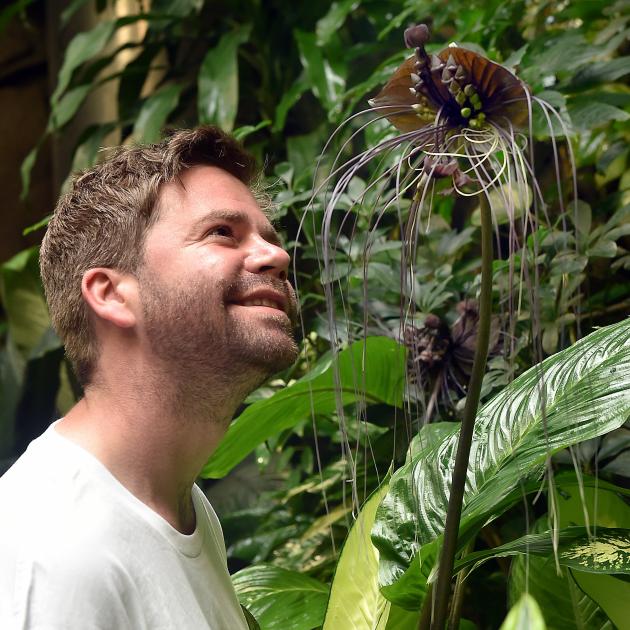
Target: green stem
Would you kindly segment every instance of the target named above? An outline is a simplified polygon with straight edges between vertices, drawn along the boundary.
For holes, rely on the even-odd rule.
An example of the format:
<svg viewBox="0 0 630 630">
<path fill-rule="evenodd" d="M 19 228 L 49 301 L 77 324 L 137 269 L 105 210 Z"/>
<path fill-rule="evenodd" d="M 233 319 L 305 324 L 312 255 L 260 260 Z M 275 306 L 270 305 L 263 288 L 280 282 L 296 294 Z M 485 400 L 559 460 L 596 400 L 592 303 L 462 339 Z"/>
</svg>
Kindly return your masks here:
<svg viewBox="0 0 630 630">
<path fill-rule="evenodd" d="M 480 200 L 482 242 L 481 247 L 481 280 L 477 340 L 472 371 L 468 389 L 459 438 L 453 473 L 442 548 L 440 558 L 436 588 L 436 597 L 433 622 L 431 628 L 435 630 L 444 630 L 447 617 L 452 575 L 456 551 L 468 463 L 475 421 L 480 395 L 481 386 L 486 366 L 489 342 L 492 305 L 492 265 L 493 257 L 491 212 L 488 200 L 483 193 Z"/>
</svg>

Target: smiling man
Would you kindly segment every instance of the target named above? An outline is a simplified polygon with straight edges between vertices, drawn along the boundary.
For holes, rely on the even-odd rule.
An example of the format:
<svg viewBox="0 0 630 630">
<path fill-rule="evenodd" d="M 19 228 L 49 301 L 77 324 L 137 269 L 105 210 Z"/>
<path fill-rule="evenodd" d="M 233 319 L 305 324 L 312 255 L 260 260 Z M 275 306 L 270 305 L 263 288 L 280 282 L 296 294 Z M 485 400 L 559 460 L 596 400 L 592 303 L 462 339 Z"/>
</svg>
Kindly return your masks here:
<svg viewBox="0 0 630 630">
<path fill-rule="evenodd" d="M 218 444 L 243 398 L 274 372 L 293 363 L 298 351 L 292 335 L 296 311 L 295 296 L 286 278 L 289 259 L 257 198 L 254 162 L 234 140 L 213 127 L 178 132 L 156 145 L 120 149 L 111 159 L 76 177 L 69 192 L 59 201 L 41 248 L 41 272 L 51 316 L 86 394 L 66 416 L 52 425 L 0 480 L 0 625 L 2 629 L 91 630 L 128 629 L 237 630 L 247 626 L 228 576 L 223 538 L 215 512 L 194 482 L 203 465 Z"/>
</svg>

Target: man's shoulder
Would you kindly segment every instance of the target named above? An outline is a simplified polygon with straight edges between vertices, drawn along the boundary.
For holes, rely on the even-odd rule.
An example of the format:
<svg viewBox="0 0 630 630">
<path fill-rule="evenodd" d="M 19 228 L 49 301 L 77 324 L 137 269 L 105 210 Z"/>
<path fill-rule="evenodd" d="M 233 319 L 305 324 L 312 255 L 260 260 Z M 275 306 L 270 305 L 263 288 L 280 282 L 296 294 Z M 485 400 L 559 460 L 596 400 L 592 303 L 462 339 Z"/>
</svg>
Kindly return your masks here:
<svg viewBox="0 0 630 630">
<path fill-rule="evenodd" d="M 80 554 L 82 547 L 101 547 L 104 540 L 116 540 L 114 534 L 124 525 L 126 516 L 123 510 L 114 509 L 116 498 L 81 459 L 61 441 L 50 440 L 45 434 L 32 443 L 26 451 L 0 479 L 0 503 L 6 508 L 0 523 L 0 544 L 5 552 L 11 547 L 21 550 L 27 549 L 40 552 L 44 548 L 76 549 Z"/>
</svg>

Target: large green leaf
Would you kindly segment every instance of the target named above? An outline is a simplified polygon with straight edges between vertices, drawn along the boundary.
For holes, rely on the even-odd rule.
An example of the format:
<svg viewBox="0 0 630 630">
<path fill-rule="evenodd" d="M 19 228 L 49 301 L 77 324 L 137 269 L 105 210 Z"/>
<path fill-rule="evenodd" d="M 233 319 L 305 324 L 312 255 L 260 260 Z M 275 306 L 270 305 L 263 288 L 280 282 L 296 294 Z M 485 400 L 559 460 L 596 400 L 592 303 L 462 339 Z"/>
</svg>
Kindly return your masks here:
<svg viewBox="0 0 630 630">
<path fill-rule="evenodd" d="M 605 433 L 622 425 L 630 413 L 630 320 L 600 329 L 520 376 L 478 412 L 474 433 L 464 498 L 461 529 L 462 535 L 490 520 L 506 507 L 505 503 L 523 479 L 539 477 L 548 456 L 559 449 Z M 381 554 L 381 562 L 388 562 L 387 571 L 382 572 L 382 586 L 390 586 L 403 576 L 420 550 L 440 537 L 444 529 L 454 458 L 459 436 L 455 433 L 421 456 L 417 456 L 393 475 L 389 492 L 378 511 L 373 539 Z"/>
<path fill-rule="evenodd" d="M 200 123 L 215 123 L 227 131 L 232 131 L 238 108 L 238 63 L 237 56 L 239 46 L 249 39 L 251 25 L 245 24 L 230 32 L 223 35 L 216 47 L 207 52 L 200 69 L 198 79 L 198 114 Z"/>
<path fill-rule="evenodd" d="M 337 564 L 322 630 L 335 630 L 339 628 L 350 630 L 373 630 L 383 616 L 387 618 L 388 601 L 380 594 L 378 583 L 378 552 L 371 543 L 370 533 L 378 505 L 388 489 L 388 483 L 383 483 L 370 497 L 363 506 L 347 537 Z"/>
<path fill-rule="evenodd" d="M 311 630 L 321 625 L 328 596 L 328 586 L 312 578 L 297 572 L 270 565 L 255 565 L 242 570 L 231 576 L 239 600 L 256 619 L 262 630 Z"/>
<path fill-rule="evenodd" d="M 540 609 L 535 599 L 526 592 L 512 608 L 501 626 L 500 630 L 546 630 L 545 622 Z"/>
<path fill-rule="evenodd" d="M 427 592 L 429 574 L 438 555 L 437 548 L 437 540 L 424 546 L 421 554 L 416 555 L 401 575 L 400 566 L 406 562 L 406 557 L 400 556 L 398 544 L 392 544 L 390 522 L 379 516 L 389 511 L 393 495 L 389 492 L 378 509 L 377 518 L 372 529 L 372 539 L 380 551 L 379 564 L 379 581 L 384 595 L 391 601 L 401 606 L 412 610 L 419 608 Z M 425 458 L 459 430 L 459 423 L 440 422 L 425 425 L 413 439 L 408 450 L 407 459 L 408 463 L 396 472 L 395 477 L 410 466 L 413 462 Z M 403 518 L 407 523 L 414 523 L 414 515 L 405 514 Z M 413 529 L 407 529 L 406 533 L 413 536 Z"/>
<path fill-rule="evenodd" d="M 581 489 L 577 486 L 562 487 L 558 494 L 559 525 L 563 527 L 569 524 L 584 524 L 587 519 L 594 533 L 599 534 L 601 527 L 616 528 L 624 528 L 625 532 L 630 532 L 630 507 L 620 494 L 627 495 L 627 490 L 610 486 L 598 487 L 588 482 Z M 626 579 L 622 580 L 610 575 L 596 574 L 579 565 L 579 570 L 571 570 L 570 576 L 578 588 L 579 595 L 587 597 L 604 612 L 618 628 L 630 627 L 627 620 L 627 603 L 630 599 L 630 584 Z M 607 555 L 615 551 L 609 547 L 599 548 Z M 594 478 L 586 478 L 590 482 Z"/>
<path fill-rule="evenodd" d="M 509 600 L 515 602 L 526 593 L 532 594 L 541 607 L 547 625 L 555 630 L 574 630 L 578 628 L 586 630 L 612 630 L 613 627 L 604 611 L 587 595 L 578 587 L 569 570 L 557 573 L 553 559 L 536 556 L 521 556 L 514 559 L 510 572 L 509 587 Z M 534 531 L 548 527 L 547 517 L 543 517 L 534 527 Z M 610 577 L 603 575 L 597 578 L 605 578 Z"/>
<path fill-rule="evenodd" d="M 223 477 L 253 449 L 271 436 L 311 416 L 313 409 L 317 415 L 326 415 L 336 410 L 338 401 L 344 405 L 363 400 L 368 404 L 383 403 L 394 405 L 401 405 L 405 368 L 405 350 L 393 340 L 383 337 L 371 337 L 362 342 L 357 342 L 338 355 L 338 389 L 332 359 L 327 357 L 309 374 L 271 397 L 252 404 L 232 423 L 225 437 L 202 471 L 201 477 Z"/>
<path fill-rule="evenodd" d="M 371 542 L 370 533 L 378 505 L 387 491 L 388 483 L 386 480 L 370 497 L 363 506 L 347 537 L 337 564 L 322 630 L 336 630 L 340 628 L 351 630 L 416 630 L 418 622 L 419 611 L 409 612 L 392 604 L 381 595 L 378 584 L 378 552 Z"/>
<path fill-rule="evenodd" d="M 525 592 L 530 592 L 541 605 L 548 625 L 559 630 L 579 628 L 608 629 L 613 627 L 608 618 L 610 614 L 591 593 L 593 589 L 601 599 L 602 593 L 614 593 L 617 598 L 619 589 L 604 590 L 609 582 L 626 590 L 622 599 L 627 600 L 629 584 L 611 576 L 591 574 L 573 570 L 564 570 L 561 574 L 557 574 L 553 557 L 541 557 L 533 555 L 517 557 L 513 560 L 509 584 L 510 597 L 513 602 Z M 630 508 L 620 495 L 628 491 L 605 483 L 594 477 L 584 476 L 581 480 L 565 475 L 556 477 L 556 512 L 558 516 L 558 526 L 562 528 L 589 523 L 591 531 L 595 532 L 602 528 L 624 528 L 627 532 L 630 525 Z M 533 527 L 533 534 L 549 528 L 548 517 L 542 517 Z M 615 607 L 614 601 L 608 605 Z"/>
<path fill-rule="evenodd" d="M 610 575 L 599 575 L 578 571 L 572 571 L 571 575 L 582 592 L 601 608 L 618 629 L 622 630 L 630 628 L 630 623 L 628 618 L 629 590 L 629 584 L 626 580 L 622 580 Z"/>
<path fill-rule="evenodd" d="M 566 527 L 556 533 L 558 542 L 557 557 L 559 564 L 588 572 L 607 574 L 630 574 L 630 530 L 621 528 L 607 528 L 599 527 L 593 535 L 584 527 Z M 527 554 L 538 555 L 551 558 L 554 554 L 554 534 L 551 530 L 536 534 L 530 534 L 495 548 L 480 551 L 469 554 L 455 563 L 454 571 L 458 572 L 464 568 L 472 566 L 476 569 L 483 561 L 493 558 Z"/>
<path fill-rule="evenodd" d="M 172 111 L 177 107 L 183 86 L 179 84 L 171 84 L 161 88 L 148 97 L 143 104 L 136 121 L 134 125 L 133 135 L 137 141 L 143 143 L 158 141 L 162 129 Z"/>
<path fill-rule="evenodd" d="M 70 83 L 74 70 L 90 58 L 100 53 L 111 37 L 116 27 L 116 20 L 99 22 L 95 27 L 88 31 L 79 34 L 75 36 L 66 49 L 63 63 L 58 75 L 57 85 L 51 99 L 52 104 L 57 102 Z"/>
</svg>

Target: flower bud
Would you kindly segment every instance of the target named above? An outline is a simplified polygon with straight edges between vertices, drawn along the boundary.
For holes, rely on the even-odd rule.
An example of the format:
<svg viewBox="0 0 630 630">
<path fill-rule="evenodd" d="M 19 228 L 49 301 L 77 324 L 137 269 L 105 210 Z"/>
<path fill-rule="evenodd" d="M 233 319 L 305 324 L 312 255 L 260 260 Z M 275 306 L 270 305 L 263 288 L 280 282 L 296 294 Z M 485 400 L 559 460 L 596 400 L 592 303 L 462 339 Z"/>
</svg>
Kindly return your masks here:
<svg viewBox="0 0 630 630">
<path fill-rule="evenodd" d="M 406 29 L 404 33 L 404 41 L 407 48 L 423 48 L 430 38 L 430 31 L 426 24 L 419 24 Z"/>
</svg>

